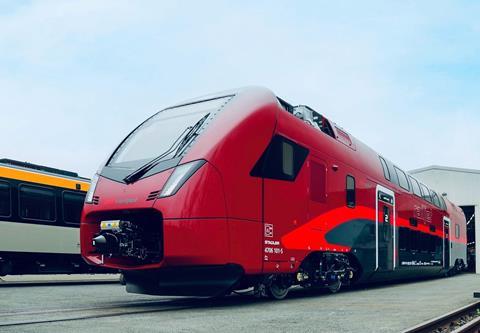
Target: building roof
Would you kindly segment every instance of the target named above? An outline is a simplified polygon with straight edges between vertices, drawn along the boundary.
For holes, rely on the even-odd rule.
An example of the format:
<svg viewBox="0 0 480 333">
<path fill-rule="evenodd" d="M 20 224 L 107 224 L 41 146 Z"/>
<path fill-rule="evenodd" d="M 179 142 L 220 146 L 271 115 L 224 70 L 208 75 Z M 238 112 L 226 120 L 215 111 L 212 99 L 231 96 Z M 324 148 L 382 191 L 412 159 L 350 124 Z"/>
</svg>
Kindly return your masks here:
<svg viewBox="0 0 480 333">
<path fill-rule="evenodd" d="M 411 174 L 416 174 L 428 171 L 436 170 L 454 172 L 465 173 L 480 174 L 480 170 L 474 169 L 451 167 L 444 166 L 432 165 L 433 166 L 428 166 L 423 168 L 415 169 L 410 171 Z"/>
</svg>

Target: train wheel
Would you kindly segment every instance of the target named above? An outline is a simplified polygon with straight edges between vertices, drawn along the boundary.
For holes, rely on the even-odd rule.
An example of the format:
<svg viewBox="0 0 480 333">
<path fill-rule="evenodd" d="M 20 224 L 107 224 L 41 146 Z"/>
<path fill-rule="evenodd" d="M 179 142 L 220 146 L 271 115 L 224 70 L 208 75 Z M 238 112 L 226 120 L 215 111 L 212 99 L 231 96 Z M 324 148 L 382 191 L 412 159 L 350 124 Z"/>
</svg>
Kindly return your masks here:
<svg viewBox="0 0 480 333">
<path fill-rule="evenodd" d="M 337 292 L 341 289 L 342 283 L 340 279 L 337 279 L 337 281 L 329 284 L 328 286 L 327 284 L 327 288 L 331 293 L 335 293 Z"/>
<path fill-rule="evenodd" d="M 269 297 L 273 299 L 279 300 L 283 299 L 287 296 L 289 289 L 289 287 L 285 287 L 280 285 L 276 283 L 272 283 L 266 290 Z"/>
<path fill-rule="evenodd" d="M 291 284 L 289 283 L 288 283 L 287 279 L 281 276 L 273 275 L 272 275 L 268 277 L 267 282 L 265 287 L 266 295 L 270 298 L 278 300 L 284 299 L 287 295 Z"/>
</svg>

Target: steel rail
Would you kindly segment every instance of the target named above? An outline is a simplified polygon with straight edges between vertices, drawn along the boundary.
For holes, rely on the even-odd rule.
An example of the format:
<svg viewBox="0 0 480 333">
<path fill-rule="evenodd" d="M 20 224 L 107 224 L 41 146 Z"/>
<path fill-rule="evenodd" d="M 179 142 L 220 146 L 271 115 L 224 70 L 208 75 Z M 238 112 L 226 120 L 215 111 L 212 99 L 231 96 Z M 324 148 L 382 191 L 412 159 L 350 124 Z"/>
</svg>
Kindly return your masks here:
<svg viewBox="0 0 480 333">
<path fill-rule="evenodd" d="M 42 311 L 37 311 L 18 313 L 7 313 L 3 315 L 0 314 L 0 318 L 29 316 L 38 315 L 37 318 L 26 320 L 14 320 L 10 322 L 6 322 L 0 323 L 0 328 L 13 327 L 51 323 L 103 318 L 139 314 L 145 314 L 150 313 L 189 309 L 197 307 L 207 299 L 177 299 L 161 302 L 148 302 L 143 303 L 139 302 L 134 304 L 127 303 L 123 306 L 120 304 L 109 307 L 100 307 L 61 309 L 53 309 Z M 51 318 L 56 313 L 63 315 L 57 318 Z M 91 312 L 96 311 L 90 314 L 84 312 Z M 140 309 L 135 309 L 136 306 Z"/>
<path fill-rule="evenodd" d="M 467 315 L 480 309 L 480 300 L 473 303 L 460 308 L 440 316 L 427 321 L 403 331 L 402 333 L 425 333 L 432 332 L 440 328 L 445 327 L 449 327 L 455 321 L 459 319 L 463 316 Z M 477 317 L 451 332 L 459 333 L 470 332 L 477 332 L 476 328 L 480 327 L 480 317 Z M 473 325 L 473 330 L 466 330 L 468 325 Z M 446 331 L 450 333 L 450 330 Z"/>
<path fill-rule="evenodd" d="M 70 280 L 40 281 L 6 281 L 4 280 L 0 281 L 0 288 L 21 287 L 28 287 L 49 286 L 57 286 L 55 285 L 62 286 L 74 285 L 105 284 L 118 284 L 120 280 L 116 279 L 101 279 L 103 280 L 97 279 L 99 280 Z"/>
</svg>

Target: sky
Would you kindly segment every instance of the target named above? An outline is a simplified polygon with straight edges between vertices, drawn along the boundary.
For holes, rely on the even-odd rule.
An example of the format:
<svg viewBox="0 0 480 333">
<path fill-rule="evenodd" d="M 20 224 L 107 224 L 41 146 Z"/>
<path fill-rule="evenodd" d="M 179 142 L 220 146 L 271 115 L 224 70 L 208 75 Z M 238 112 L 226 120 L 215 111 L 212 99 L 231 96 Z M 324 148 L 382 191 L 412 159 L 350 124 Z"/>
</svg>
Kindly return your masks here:
<svg viewBox="0 0 480 333">
<path fill-rule="evenodd" d="M 89 178 L 124 137 L 143 120 L 162 108 L 179 101 L 213 92 L 251 85 L 265 86 L 293 105 L 307 104 L 406 170 L 435 165 L 480 169 L 480 1 L 216 1 L 168 1 L 78 0 L 50 1 L 0 0 L 0 156 L 74 171 Z"/>
</svg>

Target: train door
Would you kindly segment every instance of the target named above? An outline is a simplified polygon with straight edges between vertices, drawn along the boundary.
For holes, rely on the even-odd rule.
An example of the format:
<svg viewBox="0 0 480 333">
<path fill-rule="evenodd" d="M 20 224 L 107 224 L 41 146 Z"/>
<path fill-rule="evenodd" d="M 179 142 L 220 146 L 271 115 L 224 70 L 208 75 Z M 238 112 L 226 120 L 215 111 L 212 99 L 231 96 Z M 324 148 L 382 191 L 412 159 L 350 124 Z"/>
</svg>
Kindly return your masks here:
<svg viewBox="0 0 480 333">
<path fill-rule="evenodd" d="M 387 270 L 393 270 L 395 267 L 395 237 L 396 224 L 395 209 L 395 197 L 394 192 L 382 186 L 377 185 L 376 192 L 376 233 L 375 231 L 376 239 L 376 269 L 384 271 Z"/>
<path fill-rule="evenodd" d="M 283 236 L 304 224 L 307 219 L 308 199 L 307 182 L 309 178 L 307 160 L 308 150 L 296 143 L 278 135 L 273 138 L 268 151 L 268 155 L 265 159 L 263 186 L 263 221 L 264 225 L 263 236 L 263 263 L 264 271 L 276 270 L 296 256 L 283 247 L 281 240 Z"/>
<path fill-rule="evenodd" d="M 450 241 L 450 221 L 451 220 L 444 216 L 443 221 L 443 257 L 444 267 L 445 269 L 449 269 L 450 265 L 450 250 L 451 246 Z"/>
</svg>

